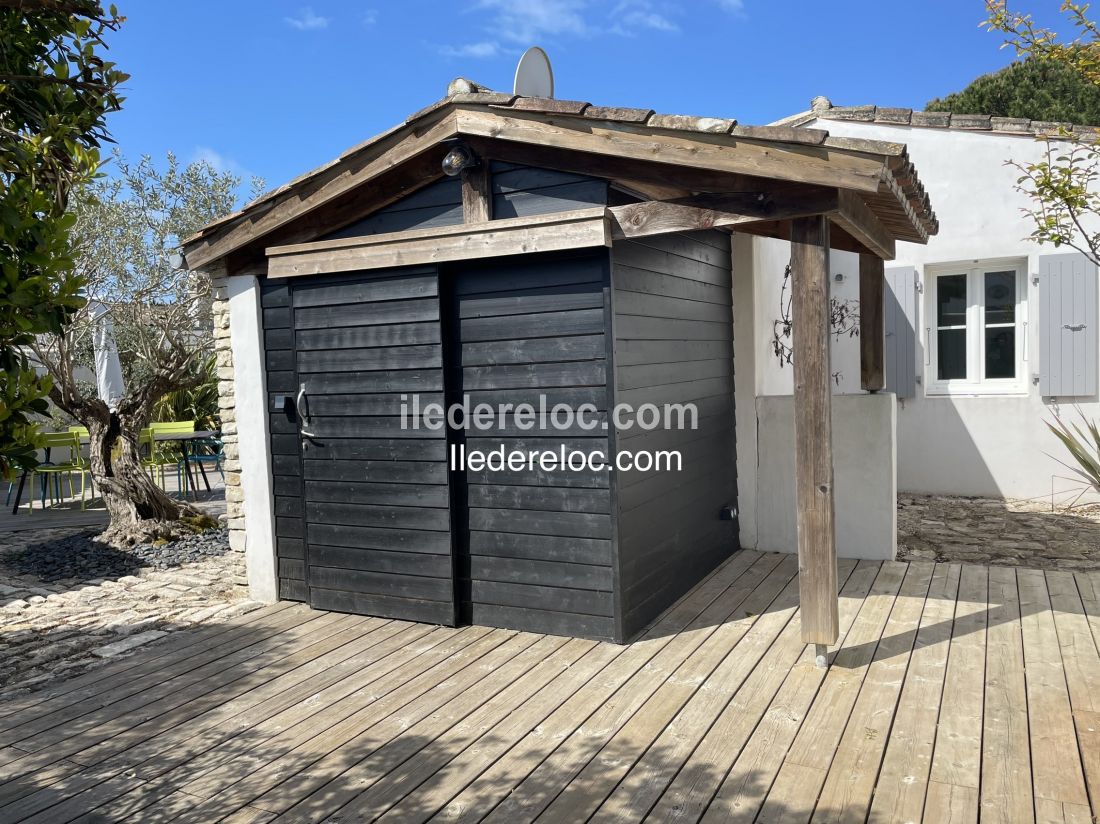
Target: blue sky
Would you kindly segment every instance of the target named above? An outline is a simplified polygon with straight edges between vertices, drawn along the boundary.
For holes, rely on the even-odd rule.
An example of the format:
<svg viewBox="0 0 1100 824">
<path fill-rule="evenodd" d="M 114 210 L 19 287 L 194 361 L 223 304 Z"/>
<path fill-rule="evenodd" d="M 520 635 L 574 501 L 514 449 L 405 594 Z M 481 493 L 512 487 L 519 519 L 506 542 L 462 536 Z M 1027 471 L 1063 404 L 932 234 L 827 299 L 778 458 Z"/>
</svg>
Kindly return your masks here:
<svg viewBox="0 0 1100 824">
<path fill-rule="evenodd" d="M 764 0 L 455 0 L 449 2 L 300 0 L 193 0 L 187 3 L 117 0 L 128 20 L 111 41 L 111 55 L 131 76 L 123 111 L 113 116 L 110 127 L 125 155 L 162 157 L 170 149 L 186 162 L 201 157 L 244 176 L 259 175 L 272 187 L 322 163 L 440 97 L 451 78 L 462 75 L 493 88 L 510 91 L 517 57 L 529 44 L 543 45 L 554 64 L 557 96 L 601 104 L 649 107 L 661 112 L 732 117 L 745 124 L 762 124 L 807 108 L 811 97 L 823 93 L 839 105 L 865 104 L 921 107 L 931 97 L 960 89 L 974 77 L 1005 65 L 1014 55 L 980 27 L 982 0 L 924 0 L 920 4 L 887 0 L 836 0 L 832 3 Z M 1043 22 L 1053 22 L 1054 0 L 1033 0 Z"/>
</svg>

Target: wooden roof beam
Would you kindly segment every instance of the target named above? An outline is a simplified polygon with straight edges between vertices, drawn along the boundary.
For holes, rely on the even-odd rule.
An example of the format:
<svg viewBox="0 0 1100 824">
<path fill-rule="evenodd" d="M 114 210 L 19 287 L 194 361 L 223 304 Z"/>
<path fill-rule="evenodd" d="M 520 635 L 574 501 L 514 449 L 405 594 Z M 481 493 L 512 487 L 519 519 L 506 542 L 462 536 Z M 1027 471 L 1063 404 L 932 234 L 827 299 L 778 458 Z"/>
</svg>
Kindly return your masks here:
<svg viewBox="0 0 1100 824">
<path fill-rule="evenodd" d="M 845 190 L 838 190 L 839 201 L 837 210 L 830 215 L 832 222 L 841 228 L 870 252 L 884 260 L 893 260 L 896 256 L 895 241 L 891 233 L 885 228 L 877 217 L 858 194 Z"/>
<path fill-rule="evenodd" d="M 294 196 L 267 204 L 262 212 L 247 220 L 218 229 L 206 236 L 198 238 L 186 244 L 187 266 L 192 269 L 200 269 L 205 265 L 304 216 L 373 179 L 384 172 L 406 162 L 431 149 L 456 133 L 455 114 L 449 111 L 439 120 L 421 127 L 398 130 L 392 137 L 379 141 L 361 156 L 352 157 L 345 165 L 334 166 L 331 172 L 309 180 Z"/>
<path fill-rule="evenodd" d="M 642 158 L 665 164 L 761 177 L 778 180 L 845 188 L 876 193 L 886 168 L 884 158 L 848 153 L 818 146 L 768 143 L 722 135 L 700 133 L 680 134 L 669 132 L 655 134 L 647 127 L 626 123 L 579 122 L 566 117 L 510 110 L 493 112 L 460 106 L 456 108 L 456 123 L 459 134 L 629 159 L 636 163 Z"/>
<path fill-rule="evenodd" d="M 762 195 L 698 197 L 679 202 L 651 201 L 609 208 L 612 219 L 612 235 L 617 238 L 631 238 L 668 233 L 723 228 L 737 230 L 761 222 L 785 221 L 793 218 L 835 213 L 839 205 L 838 192 L 834 190 L 804 196 L 786 195 L 775 199 Z"/>
</svg>

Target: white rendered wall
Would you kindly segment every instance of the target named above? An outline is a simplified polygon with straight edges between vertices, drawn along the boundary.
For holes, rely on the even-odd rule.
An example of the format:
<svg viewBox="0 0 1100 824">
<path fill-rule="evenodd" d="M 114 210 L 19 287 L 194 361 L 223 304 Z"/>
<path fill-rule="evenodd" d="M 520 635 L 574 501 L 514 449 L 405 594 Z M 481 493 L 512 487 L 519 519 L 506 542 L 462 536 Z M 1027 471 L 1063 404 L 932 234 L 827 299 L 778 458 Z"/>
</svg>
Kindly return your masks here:
<svg viewBox="0 0 1100 824">
<path fill-rule="evenodd" d="M 254 276 L 232 276 L 227 279 L 236 404 L 246 541 L 245 554 L 250 598 L 271 603 L 277 600 L 277 567 L 274 536 L 273 486 L 268 455 L 270 445 L 263 345 L 262 314 L 258 281 Z"/>
<path fill-rule="evenodd" d="M 753 334 L 754 281 L 753 276 L 753 237 L 734 233 L 732 237 L 732 288 L 734 355 L 734 385 L 736 452 L 740 546 L 753 549 L 757 544 L 756 506 L 758 461 L 756 399 L 758 392 L 755 364 L 755 338 Z"/>
<path fill-rule="evenodd" d="M 1045 147 L 1031 137 L 822 119 L 807 126 L 824 128 L 832 134 L 905 143 L 940 221 L 940 233 L 926 245 L 898 243 L 897 258 L 886 266 L 915 266 L 923 283 L 925 265 L 1003 258 L 1025 258 L 1028 265 L 1028 360 L 1024 365 L 1027 390 L 1011 396 L 929 396 L 925 394 L 925 333 L 927 288 L 921 296 L 918 320 L 918 375 L 924 376 L 915 398 L 899 401 L 897 413 L 898 488 L 903 491 L 1019 498 L 1049 497 L 1053 486 L 1056 491 L 1080 490 L 1080 484 L 1054 477 L 1071 474 L 1052 457 L 1063 458 L 1063 448 L 1043 425 L 1056 407 L 1043 399 L 1031 379 L 1039 369 L 1038 288 L 1030 280 L 1038 271 L 1038 255 L 1067 251 L 1039 246 L 1027 238 L 1033 227 L 1022 211 L 1031 201 L 1014 189 L 1018 172 L 1004 163 L 1010 159 L 1024 162 L 1040 160 Z M 762 395 L 786 395 L 792 392 L 791 367 L 780 368 L 771 350 L 772 321 L 776 318 L 783 268 L 789 257 L 789 243 L 758 238 L 754 242 L 756 265 L 756 361 Z M 833 370 L 842 373 L 837 393 L 859 393 L 858 339 L 832 342 Z M 832 252 L 831 275 L 843 274 L 842 281 L 831 280 L 834 297 L 859 299 L 855 254 Z M 1071 418 L 1074 403 L 1090 418 L 1100 418 L 1100 403 L 1094 398 L 1058 399 Z"/>
<path fill-rule="evenodd" d="M 895 415 L 895 397 L 888 393 L 834 396 L 832 412 L 837 557 L 882 560 L 894 560 L 897 546 Z M 756 502 L 757 550 L 791 553 L 797 551 L 795 479 L 795 456 L 794 405 L 792 396 L 760 396 L 757 401 L 759 456 Z"/>
</svg>

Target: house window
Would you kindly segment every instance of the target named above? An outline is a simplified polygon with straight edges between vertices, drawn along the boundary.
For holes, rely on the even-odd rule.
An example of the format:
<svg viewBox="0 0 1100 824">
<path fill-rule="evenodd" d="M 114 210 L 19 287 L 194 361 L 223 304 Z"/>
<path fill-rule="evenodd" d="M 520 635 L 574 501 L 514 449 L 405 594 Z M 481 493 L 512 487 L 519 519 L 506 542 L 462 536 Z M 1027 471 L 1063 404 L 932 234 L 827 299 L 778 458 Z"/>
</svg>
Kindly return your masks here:
<svg viewBox="0 0 1100 824">
<path fill-rule="evenodd" d="M 929 267 L 927 280 L 931 287 L 929 313 L 932 324 L 928 330 L 927 389 L 932 394 L 989 394 L 1026 391 L 1025 372 L 1026 346 L 1026 267 L 1024 261 L 1014 262 L 992 262 L 978 265 Z"/>
</svg>

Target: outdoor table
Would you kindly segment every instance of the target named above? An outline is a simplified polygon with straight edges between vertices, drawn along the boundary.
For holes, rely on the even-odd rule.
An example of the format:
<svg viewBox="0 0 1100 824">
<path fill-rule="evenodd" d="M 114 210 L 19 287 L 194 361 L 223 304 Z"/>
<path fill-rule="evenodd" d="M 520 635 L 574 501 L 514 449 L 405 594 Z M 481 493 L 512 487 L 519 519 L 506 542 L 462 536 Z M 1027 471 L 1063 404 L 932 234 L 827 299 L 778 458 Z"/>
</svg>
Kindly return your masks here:
<svg viewBox="0 0 1100 824">
<path fill-rule="evenodd" d="M 153 440 L 160 442 L 180 442 L 183 462 L 188 484 L 195 490 L 194 478 L 190 459 L 192 455 L 193 442 L 217 437 L 221 434 L 219 430 L 198 430 L 190 432 L 166 432 L 153 435 Z M 28 471 L 24 470 L 21 474 L 17 490 L 15 503 L 12 514 L 17 516 Z M 201 460 L 198 465 L 206 490 L 210 492 L 211 488 Z M 89 437 L 81 436 L 80 441 L 82 445 L 89 443 Z M 45 457 L 49 459 L 49 449 Z"/>
</svg>

